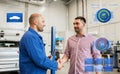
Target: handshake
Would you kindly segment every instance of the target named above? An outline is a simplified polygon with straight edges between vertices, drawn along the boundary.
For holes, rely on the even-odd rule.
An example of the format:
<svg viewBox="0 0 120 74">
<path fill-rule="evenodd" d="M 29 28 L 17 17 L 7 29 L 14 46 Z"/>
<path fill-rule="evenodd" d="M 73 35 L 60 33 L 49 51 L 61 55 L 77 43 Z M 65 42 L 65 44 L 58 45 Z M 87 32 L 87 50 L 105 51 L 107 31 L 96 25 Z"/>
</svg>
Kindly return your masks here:
<svg viewBox="0 0 120 74">
<path fill-rule="evenodd" d="M 58 70 L 60 70 L 64 67 L 63 64 L 64 64 L 62 60 L 63 59 L 59 59 L 57 60 L 58 64 Z"/>
<path fill-rule="evenodd" d="M 63 64 L 65 63 L 65 59 L 60 59 L 59 57 L 54 60 L 57 60 L 58 66 L 58 70 L 60 70 L 64 67 Z M 49 58 L 53 57 L 51 56 L 51 55 L 47 57 Z"/>
</svg>

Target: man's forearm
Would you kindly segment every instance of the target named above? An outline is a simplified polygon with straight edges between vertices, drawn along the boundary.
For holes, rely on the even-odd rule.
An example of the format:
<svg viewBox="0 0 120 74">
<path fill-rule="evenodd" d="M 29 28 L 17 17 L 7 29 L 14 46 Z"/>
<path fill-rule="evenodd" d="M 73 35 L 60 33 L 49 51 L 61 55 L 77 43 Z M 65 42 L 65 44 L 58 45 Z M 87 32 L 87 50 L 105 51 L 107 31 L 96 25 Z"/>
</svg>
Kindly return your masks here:
<svg viewBox="0 0 120 74">
<path fill-rule="evenodd" d="M 64 54 L 64 55 L 61 60 L 61 61 L 63 64 L 68 61 L 68 57 Z"/>
<path fill-rule="evenodd" d="M 101 74 L 98 72 L 96 72 L 96 74 Z"/>
</svg>

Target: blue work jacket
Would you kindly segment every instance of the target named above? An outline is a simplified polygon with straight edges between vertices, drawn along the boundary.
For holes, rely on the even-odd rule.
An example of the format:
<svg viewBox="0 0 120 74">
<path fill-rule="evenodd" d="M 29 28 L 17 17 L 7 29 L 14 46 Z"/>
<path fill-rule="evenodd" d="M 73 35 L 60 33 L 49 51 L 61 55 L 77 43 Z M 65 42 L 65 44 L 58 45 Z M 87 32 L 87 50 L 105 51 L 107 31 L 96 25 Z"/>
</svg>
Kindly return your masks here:
<svg viewBox="0 0 120 74">
<path fill-rule="evenodd" d="M 19 60 L 20 74 L 46 74 L 47 69 L 56 70 L 57 70 L 58 66 L 58 63 L 55 61 L 50 60 L 48 57 L 46 57 L 45 49 L 44 44 L 42 38 L 36 31 L 31 28 L 28 29 L 28 30 L 23 36 L 20 42 L 19 49 L 20 53 L 19 58 Z"/>
</svg>

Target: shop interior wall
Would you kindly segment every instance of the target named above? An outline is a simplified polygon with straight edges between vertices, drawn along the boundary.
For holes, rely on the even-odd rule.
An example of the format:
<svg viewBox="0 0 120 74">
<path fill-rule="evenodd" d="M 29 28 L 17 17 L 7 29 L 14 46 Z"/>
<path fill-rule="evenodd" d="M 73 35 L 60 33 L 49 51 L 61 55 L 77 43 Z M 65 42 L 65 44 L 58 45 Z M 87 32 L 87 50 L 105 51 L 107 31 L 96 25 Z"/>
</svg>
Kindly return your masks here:
<svg viewBox="0 0 120 74">
<path fill-rule="evenodd" d="M 5 34 L 5 38 L 8 40 L 20 40 L 21 38 L 21 37 L 28 28 L 29 26 L 28 20 L 29 16 L 33 13 L 39 13 L 43 15 L 46 23 L 46 28 L 45 26 L 44 31 L 42 34 L 40 31 L 40 33 L 43 37 L 44 41 L 46 44 L 46 49 L 47 55 L 49 55 L 51 47 L 51 26 L 55 26 L 56 28 L 57 37 L 58 36 L 63 37 L 64 39 L 66 29 L 67 21 L 66 23 L 67 19 L 66 13 L 67 15 L 67 11 L 66 7 L 67 8 L 63 2 L 63 1 L 58 0 L 57 2 L 50 2 L 46 4 L 42 5 L 37 5 L 21 2 L 20 2 L 13 0 L 0 0 L 0 17 L 1 15 L 0 20 L 0 31 L 3 30 L 4 30 Z M 6 14 L 9 13 L 23 13 L 23 22 L 19 23 L 10 23 L 6 21 L 6 16 L 7 18 Z M 21 35 L 16 37 L 14 34 L 16 33 L 21 33 L 19 34 Z"/>
<path fill-rule="evenodd" d="M 115 41 L 120 41 L 120 33 L 119 29 L 120 21 L 119 16 L 120 18 L 120 12 L 119 14 L 120 10 L 119 8 L 120 6 L 120 0 L 103 0 L 105 1 L 101 0 L 72 0 L 72 2 L 68 5 L 69 13 L 68 11 L 69 16 L 67 17 L 69 17 L 68 21 L 69 29 L 70 31 L 74 31 L 73 28 L 73 21 L 76 16 L 84 16 L 86 18 L 87 22 L 87 26 L 86 28 L 87 32 L 93 34 L 98 37 L 105 37 L 112 41 L 117 42 Z M 98 10 L 103 9 L 101 8 L 105 8 L 109 10 L 110 10 L 111 14 L 112 14 L 112 18 L 108 22 L 104 23 L 99 22 L 96 17 L 96 14 Z"/>
<path fill-rule="evenodd" d="M 120 18 L 120 12 L 119 14 L 120 10 L 119 8 L 120 6 L 120 0 L 113 0 L 115 1 L 111 0 L 103 0 L 105 1 L 99 0 L 87 0 L 87 16 L 88 24 L 87 22 L 88 26 L 88 32 L 96 32 L 98 35 L 98 37 L 105 37 L 112 41 L 116 41 L 115 42 L 120 40 L 120 32 L 118 26 L 120 25 L 120 21 L 119 16 Z M 112 15 L 110 21 L 106 22 L 107 23 L 102 23 L 97 20 L 96 14 L 98 10 L 103 9 L 101 8 L 105 8 L 108 9 L 111 13 Z M 96 31 L 95 29 L 96 27 Z"/>
</svg>

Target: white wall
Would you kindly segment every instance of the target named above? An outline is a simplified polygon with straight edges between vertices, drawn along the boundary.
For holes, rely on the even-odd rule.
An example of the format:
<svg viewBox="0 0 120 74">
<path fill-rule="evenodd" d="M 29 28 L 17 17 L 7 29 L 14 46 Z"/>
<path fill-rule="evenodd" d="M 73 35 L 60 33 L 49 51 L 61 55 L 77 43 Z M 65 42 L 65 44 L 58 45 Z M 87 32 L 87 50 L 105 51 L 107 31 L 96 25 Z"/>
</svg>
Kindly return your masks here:
<svg viewBox="0 0 120 74">
<path fill-rule="evenodd" d="M 117 28 L 120 23 L 120 18 L 119 20 L 120 15 L 119 11 L 120 12 L 119 6 L 120 8 L 120 0 L 113 0 L 115 1 L 111 0 L 104 0 L 106 1 L 98 0 L 87 0 L 87 10 L 88 8 L 87 13 L 88 28 L 88 32 L 91 30 L 98 31 L 98 35 L 101 36 L 107 37 L 108 39 L 113 40 L 115 41 L 120 40 L 120 36 L 119 32 L 120 32 L 118 28 Z M 112 17 L 109 22 L 105 23 L 102 23 L 95 19 L 96 14 L 98 10 L 102 9 L 100 8 L 105 8 L 109 9 L 112 13 Z M 98 29 L 94 30 L 94 28 L 96 28 L 99 27 Z"/>
<path fill-rule="evenodd" d="M 39 13 L 43 15 L 45 19 L 46 25 L 45 29 L 44 27 L 44 32 L 42 33 L 40 33 L 43 37 L 44 40 L 47 45 L 46 44 L 46 49 L 47 55 L 48 55 L 51 48 L 50 49 L 51 41 L 51 26 L 56 26 L 56 29 L 58 36 L 64 37 L 65 31 L 66 31 L 67 21 L 67 8 L 61 0 L 59 0 L 55 2 L 50 2 L 46 4 L 41 5 L 27 4 L 29 3 L 20 2 L 13 0 L 0 0 L 0 17 L 1 15 L 0 20 L 0 31 L 3 30 L 4 30 L 6 36 L 5 37 L 6 39 L 13 40 L 20 40 L 20 39 L 24 32 L 25 31 L 28 29 L 29 25 L 28 20 L 29 16 L 33 13 Z M 15 13 L 18 12 L 23 13 L 23 22 L 21 23 L 7 23 L 6 20 L 6 13 L 9 13 L 7 12 L 11 12 Z M 19 33 L 18 32 L 22 35 L 20 36 L 19 37 L 14 35 L 15 33 Z M 51 0 L 47 0 L 49 1 Z M 60 32 L 60 36 L 59 34 Z"/>
<path fill-rule="evenodd" d="M 59 31 L 65 31 L 66 30 L 66 26 L 67 22 L 66 23 L 67 19 L 66 21 L 67 17 L 66 15 L 67 13 L 66 7 L 62 1 L 58 0 L 59 1 L 48 3 L 50 4 L 46 4 L 42 6 L 38 6 L 30 5 L 28 7 L 28 13 L 29 11 L 28 15 L 30 15 L 32 13 L 36 13 L 36 12 L 40 13 L 44 16 L 46 24 L 45 30 L 50 31 L 51 27 L 52 26 L 56 26 L 58 32 Z"/>
<path fill-rule="evenodd" d="M 4 30 L 5 34 L 5 38 L 9 39 L 10 40 L 19 40 L 22 35 L 22 34 L 24 30 L 24 18 L 22 23 L 7 23 L 7 21 L 6 18 L 7 20 L 6 15 L 8 13 L 13 13 L 18 12 L 19 13 L 23 13 L 23 16 L 25 11 L 24 4 L 23 3 L 19 3 L 11 0 L 12 1 L 8 0 L 0 0 L 0 31 L 3 30 Z M 15 36 L 16 33 L 21 33 L 20 36 Z"/>
<path fill-rule="evenodd" d="M 77 5 L 76 0 L 72 0 L 72 1 L 68 6 L 68 29 L 73 31 L 73 23 L 74 19 L 77 15 Z"/>
<path fill-rule="evenodd" d="M 101 0 L 83 0 L 84 2 L 83 1 L 84 8 L 82 5 L 82 0 L 72 0 L 72 1 L 68 6 L 69 10 L 68 14 L 69 14 L 68 18 L 69 17 L 68 21 L 69 25 L 68 23 L 69 27 L 70 28 L 68 29 L 73 31 L 73 24 L 72 26 L 73 21 L 76 16 L 80 16 L 83 15 L 87 20 L 87 32 L 90 33 L 97 33 L 98 37 L 104 36 L 105 37 L 111 40 L 118 41 L 116 40 L 120 40 L 120 33 L 119 29 L 120 21 L 119 16 L 120 18 L 120 12 L 119 14 L 120 10 L 119 8 L 120 6 L 120 0 L 103 0 L 105 1 Z M 106 23 L 102 23 L 97 20 L 95 19 L 97 19 L 96 16 L 97 11 L 101 9 L 102 8 L 106 8 L 110 10 L 112 14 L 112 19 L 110 19 L 110 21 Z M 84 9 L 84 14 L 83 12 Z"/>
<path fill-rule="evenodd" d="M 68 6 L 68 30 L 70 30 L 74 31 L 73 24 L 74 18 L 78 16 L 82 16 L 86 13 L 84 13 L 85 11 L 83 7 L 81 7 L 85 4 L 82 4 L 82 0 L 73 0 L 69 3 L 71 4 L 68 4 L 67 8 Z M 84 11 L 83 12 L 83 10 L 84 10 Z"/>
<path fill-rule="evenodd" d="M 0 25 L 1 27 L 0 28 L 5 28 L 9 29 L 7 28 L 14 29 L 21 29 L 23 30 L 25 24 L 28 27 L 29 26 L 28 21 L 28 16 L 29 18 L 30 14 L 35 13 L 39 13 L 43 15 L 45 19 L 46 23 L 46 27 L 45 29 L 46 31 L 50 31 L 51 27 L 52 26 L 56 26 L 58 32 L 59 31 L 66 31 L 67 19 L 67 14 L 66 16 L 67 12 L 66 7 L 63 2 L 59 0 L 55 2 L 51 2 L 47 4 L 43 5 L 38 5 L 40 6 L 29 4 L 24 3 L 11 0 L 1 0 L 0 3 L 0 7 L 1 5 L 0 10 L 1 10 L 0 15 L 3 17 L 0 17 L 1 20 Z M 24 19 L 22 23 L 7 23 L 6 20 L 6 13 L 8 13 L 9 12 L 19 12 L 23 13 L 23 17 Z"/>
</svg>

